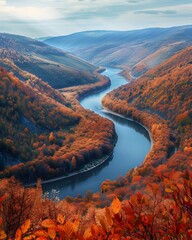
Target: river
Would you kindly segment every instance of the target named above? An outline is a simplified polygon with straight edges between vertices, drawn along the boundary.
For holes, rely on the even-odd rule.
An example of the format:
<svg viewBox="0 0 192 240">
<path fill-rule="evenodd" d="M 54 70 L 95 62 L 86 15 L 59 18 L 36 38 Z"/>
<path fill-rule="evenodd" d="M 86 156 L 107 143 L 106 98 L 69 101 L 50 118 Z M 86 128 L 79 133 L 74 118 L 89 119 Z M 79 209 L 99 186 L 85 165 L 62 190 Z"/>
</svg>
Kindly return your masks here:
<svg viewBox="0 0 192 240">
<path fill-rule="evenodd" d="M 146 129 L 139 124 L 130 120 L 128 120 L 112 114 L 106 111 L 104 111 L 101 102 L 102 98 L 109 92 L 118 87 L 127 83 L 126 79 L 122 76 L 118 75 L 120 71 L 119 69 L 114 69 L 108 68 L 102 73 L 111 79 L 111 86 L 104 90 L 98 93 L 94 93 L 86 97 L 81 100 L 81 104 L 84 108 L 89 109 L 104 117 L 109 119 L 114 122 L 116 131 L 118 138 L 116 145 L 114 149 L 112 157 L 106 162 L 100 166 L 92 170 L 79 175 L 74 176 L 70 178 L 61 180 L 55 182 L 44 184 L 43 187 L 44 192 L 53 189 L 57 190 L 59 193 L 58 195 L 61 200 L 67 196 L 75 197 L 79 194 L 84 195 L 88 191 L 95 192 L 99 192 L 101 183 L 107 179 L 114 180 L 119 176 L 124 176 L 131 169 L 141 164 L 151 147 L 150 137 Z"/>
</svg>

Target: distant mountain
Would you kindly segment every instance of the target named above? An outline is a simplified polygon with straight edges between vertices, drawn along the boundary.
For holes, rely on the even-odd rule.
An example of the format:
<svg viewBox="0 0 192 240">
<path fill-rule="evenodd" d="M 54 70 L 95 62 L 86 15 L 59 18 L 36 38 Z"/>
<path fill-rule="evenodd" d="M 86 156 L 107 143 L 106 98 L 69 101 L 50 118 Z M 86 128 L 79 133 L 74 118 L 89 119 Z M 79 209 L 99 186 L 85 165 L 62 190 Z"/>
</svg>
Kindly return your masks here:
<svg viewBox="0 0 192 240">
<path fill-rule="evenodd" d="M 157 65 L 170 57 L 180 50 L 192 44 L 192 26 L 180 26 L 182 27 L 164 28 L 155 28 L 130 31 L 90 31 L 77 33 L 66 36 L 55 37 L 47 39 L 44 42 L 50 45 L 64 49 L 94 64 L 98 65 L 114 67 L 115 66 L 122 66 L 127 67 L 136 76 L 147 71 L 149 69 Z"/>
<path fill-rule="evenodd" d="M 56 88 L 60 88 L 96 82 L 97 80 L 93 73 L 97 67 L 83 60 L 73 56 L 63 51 L 49 46 L 42 42 L 26 37 L 8 34 L 0 33 L 0 65 L 8 70 L 13 72 L 16 76 L 21 77 L 16 69 L 16 68 L 30 73 L 35 75 L 40 78 L 44 81 L 49 83 L 52 87 Z M 21 79 L 26 82 L 27 78 L 26 79 L 22 77 Z"/>
</svg>

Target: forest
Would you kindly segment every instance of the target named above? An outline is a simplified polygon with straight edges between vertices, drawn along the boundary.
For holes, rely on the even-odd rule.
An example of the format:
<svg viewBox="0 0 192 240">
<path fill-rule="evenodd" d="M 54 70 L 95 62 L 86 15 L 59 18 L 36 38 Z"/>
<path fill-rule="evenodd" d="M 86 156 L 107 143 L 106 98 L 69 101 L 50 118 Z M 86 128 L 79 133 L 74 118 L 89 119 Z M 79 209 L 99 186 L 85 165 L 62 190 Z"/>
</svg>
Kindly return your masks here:
<svg viewBox="0 0 192 240">
<path fill-rule="evenodd" d="M 0 146 L 1 152 L 1 158 L 5 160 L 1 162 L 0 178 L 14 176 L 19 180 L 26 184 L 35 182 L 39 177 L 43 180 L 60 176 L 65 176 L 85 166 L 85 164 L 110 154 L 113 148 L 115 141 L 115 134 L 113 124 L 109 121 L 89 111 L 83 109 L 77 100 L 74 96 L 74 92 L 69 92 L 63 95 L 39 79 L 33 76 L 26 84 L 2 68 L 0 72 L 1 86 L 0 96 L 1 114 L 0 126 L 2 130 L 0 134 L 1 136 Z M 105 85 L 109 84 L 109 80 L 101 76 L 101 81 L 92 85 L 85 85 L 79 92 L 79 96 L 91 90 L 88 89 L 97 89 Z"/>
<path fill-rule="evenodd" d="M 43 180 L 65 174 L 69 174 L 92 160 L 111 153 L 114 146 L 116 137 L 113 124 L 90 111 L 83 109 L 79 103 L 80 98 L 86 94 L 110 84 L 108 79 L 96 73 L 100 81 L 96 83 L 74 87 L 66 88 L 56 91 L 46 83 L 31 75 L 27 82 L 22 82 L 12 74 L 1 68 L 0 73 L 0 105 L 1 117 L 0 122 L 1 130 L 1 155 L 9 160 L 13 158 L 21 163 L 7 167 L 1 162 L 0 206 L 1 210 L 0 225 L 0 239 L 37 239 L 41 240 L 52 239 L 77 239 L 81 240 L 108 239 L 114 240 L 165 239 L 190 239 L 192 235 L 192 133 L 191 123 L 192 115 L 191 109 L 192 101 L 192 48 L 188 47 L 156 67 L 150 70 L 138 79 L 111 92 L 104 97 L 103 104 L 105 108 L 141 123 L 149 129 L 153 140 L 152 148 L 141 165 L 129 171 L 125 177 L 120 177 L 113 181 L 106 180 L 101 186 L 101 191 L 97 193 L 87 192 L 85 196 L 69 197 L 61 201 L 54 197 L 50 199 L 43 195 L 41 181 L 38 180 L 36 188 L 26 188 L 18 180 L 25 182 L 36 181 L 41 176 Z"/>
</svg>

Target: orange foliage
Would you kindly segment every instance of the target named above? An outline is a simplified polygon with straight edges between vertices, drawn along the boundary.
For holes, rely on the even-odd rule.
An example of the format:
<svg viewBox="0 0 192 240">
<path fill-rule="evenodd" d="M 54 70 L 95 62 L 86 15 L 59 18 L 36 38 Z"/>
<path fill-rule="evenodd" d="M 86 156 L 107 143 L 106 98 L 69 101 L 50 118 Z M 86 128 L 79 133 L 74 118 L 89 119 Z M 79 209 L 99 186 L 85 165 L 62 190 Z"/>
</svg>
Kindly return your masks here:
<svg viewBox="0 0 192 240">
<path fill-rule="evenodd" d="M 146 194 L 137 193 L 131 196 L 129 200 L 121 201 L 116 197 L 113 200 L 109 207 L 99 209 L 93 208 L 93 213 L 91 213 L 91 206 L 88 206 L 89 211 L 83 216 L 81 213 L 79 208 L 74 205 L 66 205 L 65 202 L 54 203 L 54 218 L 49 216 L 39 221 L 38 215 L 33 221 L 27 219 L 14 233 L 6 232 L 0 233 L 5 236 L 0 239 L 6 239 L 6 233 L 13 240 L 12 236 L 16 239 L 42 239 L 49 240 L 53 239 L 62 240 L 66 239 L 71 240 L 77 239 L 82 240 L 94 240 L 99 239 L 103 240 L 114 239 L 150 239 L 159 239 L 163 238 L 168 239 L 190 239 L 192 226 L 192 176 L 190 172 L 188 172 L 188 177 L 183 179 L 180 184 L 175 184 L 174 181 L 170 181 L 170 179 L 164 178 L 164 183 L 160 185 L 156 185 L 154 184 L 149 187 Z M 45 199 L 42 203 L 45 209 L 49 204 L 53 204 L 50 201 L 46 202 Z M 62 214 L 58 211 L 62 211 L 65 210 L 66 214 Z M 74 208 L 75 214 L 70 211 Z M 41 206 L 39 213 L 43 210 Z M 80 206 L 85 207 L 85 205 Z"/>
<path fill-rule="evenodd" d="M 34 76 L 30 76 L 30 81 L 24 83 L 12 75 L 7 73 L 3 68 L 0 72 L 1 85 L 0 92 L 0 114 L 2 117 L 0 120 L 0 127 L 4 130 L 0 132 L 0 148 L 5 156 L 5 158 L 10 158 L 16 161 L 17 165 L 6 168 L 0 165 L 0 178 L 13 176 L 27 183 L 35 182 L 39 177 L 43 180 L 61 176 L 65 177 L 73 171 L 77 171 L 82 168 L 91 161 L 97 160 L 111 153 L 115 140 L 114 126 L 110 121 L 82 108 L 76 98 L 84 95 L 91 91 L 97 90 L 105 86 L 109 85 L 109 80 L 95 72 L 95 75 L 100 81 L 94 84 L 86 85 L 77 88 L 65 89 L 65 93 L 62 94 L 51 87 Z"/>
<path fill-rule="evenodd" d="M 191 103 L 192 90 L 191 86 L 192 76 L 191 60 L 192 54 L 192 47 L 188 47 L 157 67 L 149 71 L 139 79 L 132 82 L 113 91 L 103 98 L 103 105 L 107 108 L 126 117 L 129 117 L 141 123 L 148 128 L 151 134 L 153 146 L 151 150 L 147 155 L 143 164 L 128 173 L 120 186 L 117 181 L 111 182 L 104 182 L 101 187 L 102 191 L 105 192 L 119 191 L 114 189 L 118 186 L 121 190 L 121 196 L 128 197 L 139 189 L 145 191 L 147 183 L 160 183 L 163 176 L 169 177 L 172 171 L 177 182 L 185 174 L 185 170 L 190 169 L 190 164 L 192 160 L 191 154 L 192 144 L 192 126 Z M 134 184 L 139 178 L 139 185 Z M 125 192 L 123 184 L 126 186 L 126 194 Z M 179 149 L 176 151 L 175 145 Z"/>
</svg>

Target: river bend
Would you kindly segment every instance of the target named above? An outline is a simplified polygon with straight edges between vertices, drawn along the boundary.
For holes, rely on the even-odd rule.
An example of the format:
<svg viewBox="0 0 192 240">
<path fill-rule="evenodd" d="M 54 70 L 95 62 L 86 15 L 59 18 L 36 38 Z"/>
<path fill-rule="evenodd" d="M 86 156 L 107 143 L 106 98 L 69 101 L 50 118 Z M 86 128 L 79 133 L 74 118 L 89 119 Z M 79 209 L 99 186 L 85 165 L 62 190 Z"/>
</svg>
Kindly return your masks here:
<svg viewBox="0 0 192 240">
<path fill-rule="evenodd" d="M 103 110 L 101 102 L 102 98 L 109 92 L 118 87 L 127 83 L 126 79 L 122 76 L 118 75 L 120 71 L 119 69 L 115 69 L 107 68 L 103 74 L 111 79 L 111 86 L 104 90 L 98 93 L 94 93 L 85 97 L 81 101 L 81 105 L 85 108 L 91 110 L 104 117 L 109 119 L 114 122 L 116 131 L 118 138 L 116 145 L 114 149 L 112 157 L 106 162 L 100 166 L 92 170 L 79 175 L 74 176 L 70 178 L 61 180 L 55 182 L 49 183 L 43 185 L 43 191 L 51 191 L 51 189 L 56 189 L 59 193 L 59 198 L 62 199 L 68 196 L 74 197 L 79 194 L 84 195 L 88 191 L 96 192 L 100 190 L 101 183 L 107 179 L 114 180 L 119 176 L 124 176 L 131 169 L 141 164 L 143 161 L 146 155 L 150 150 L 151 146 L 150 138 L 148 133 L 144 127 L 137 123 L 120 117 Z"/>
</svg>

